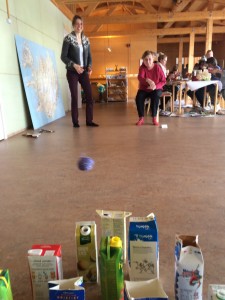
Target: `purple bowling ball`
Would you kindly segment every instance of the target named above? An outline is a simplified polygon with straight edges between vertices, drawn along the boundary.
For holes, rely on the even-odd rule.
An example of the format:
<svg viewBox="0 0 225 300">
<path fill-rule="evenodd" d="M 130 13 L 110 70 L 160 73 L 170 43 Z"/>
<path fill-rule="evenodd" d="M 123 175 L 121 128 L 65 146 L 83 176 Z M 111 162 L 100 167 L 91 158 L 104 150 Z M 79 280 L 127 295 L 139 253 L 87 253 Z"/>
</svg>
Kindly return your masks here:
<svg viewBox="0 0 225 300">
<path fill-rule="evenodd" d="M 80 157 L 80 159 L 78 161 L 78 166 L 79 170 L 84 171 L 89 171 L 93 169 L 94 165 L 94 160 L 92 158 L 88 157 Z"/>
</svg>

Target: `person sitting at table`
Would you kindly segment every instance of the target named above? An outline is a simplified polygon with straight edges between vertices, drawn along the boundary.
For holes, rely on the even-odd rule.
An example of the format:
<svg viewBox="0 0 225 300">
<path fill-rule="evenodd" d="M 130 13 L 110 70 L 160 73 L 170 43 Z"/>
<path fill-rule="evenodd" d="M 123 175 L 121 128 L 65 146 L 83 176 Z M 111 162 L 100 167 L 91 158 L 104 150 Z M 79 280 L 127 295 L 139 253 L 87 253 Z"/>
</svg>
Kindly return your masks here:
<svg viewBox="0 0 225 300">
<path fill-rule="evenodd" d="M 175 65 L 169 73 L 166 79 L 167 79 L 167 81 L 163 88 L 163 89 L 164 92 L 168 92 L 173 93 L 173 90 L 172 81 L 180 79 L 180 75 L 181 75 L 178 69 L 177 65 Z M 174 100 L 178 99 L 177 98 L 177 94 L 179 89 L 179 86 L 176 85 L 174 91 Z M 167 97 L 166 100 L 166 104 L 170 98 Z M 162 105 L 160 105 L 161 110 L 162 109 Z"/>
<path fill-rule="evenodd" d="M 215 69 L 211 70 L 211 72 L 212 74 L 216 74 L 217 77 L 219 73 L 221 77 L 222 78 L 220 78 L 222 86 L 220 92 L 220 93 L 225 101 L 225 69 Z"/>
<path fill-rule="evenodd" d="M 214 57 L 213 52 L 213 50 L 207 50 L 206 54 L 205 55 L 206 59 L 211 58 L 209 57 Z"/>
<path fill-rule="evenodd" d="M 166 82 L 166 79 L 161 67 L 156 63 L 154 63 L 154 52 L 147 50 L 142 55 L 143 62 L 139 69 L 138 77 L 139 83 L 139 88 L 136 97 L 136 103 L 139 119 L 136 125 L 140 126 L 144 124 L 144 107 L 145 99 L 149 97 L 151 100 L 151 109 L 153 125 L 159 125 L 157 118 L 157 114 L 159 103 L 160 97 L 162 93 L 162 89 Z"/>
<path fill-rule="evenodd" d="M 218 72 L 220 69 L 219 65 L 218 67 L 217 60 L 213 57 L 211 57 L 207 59 L 208 71 L 212 74 L 211 76 L 211 80 L 220 80 L 220 75 Z M 215 101 L 215 85 L 213 84 L 207 86 L 206 90 L 209 94 L 211 101 L 211 105 L 214 105 Z M 195 94 L 197 99 L 201 106 L 203 107 L 204 95 L 204 87 L 199 89 L 195 92 Z M 208 110 L 211 108 L 207 106 L 206 105 L 205 109 Z"/>
<path fill-rule="evenodd" d="M 198 62 L 198 63 L 195 64 L 193 69 L 192 76 L 194 76 L 194 73 L 200 70 L 202 71 L 207 67 L 207 63 L 206 63 L 207 61 L 205 56 L 202 56 Z M 194 92 L 190 90 L 188 90 L 187 93 L 187 94 L 193 101 Z"/>
</svg>

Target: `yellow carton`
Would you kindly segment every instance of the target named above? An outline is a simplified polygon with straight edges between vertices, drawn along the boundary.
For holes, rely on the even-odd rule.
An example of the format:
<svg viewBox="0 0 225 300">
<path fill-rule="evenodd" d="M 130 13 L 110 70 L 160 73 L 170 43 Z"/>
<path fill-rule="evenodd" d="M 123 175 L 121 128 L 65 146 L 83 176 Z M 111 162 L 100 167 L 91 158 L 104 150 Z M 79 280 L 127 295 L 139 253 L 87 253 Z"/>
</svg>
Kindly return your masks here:
<svg viewBox="0 0 225 300">
<path fill-rule="evenodd" d="M 76 222 L 75 236 L 76 244 L 77 269 L 78 275 L 83 277 L 85 282 L 98 282 L 98 268 L 97 246 L 96 229 L 96 225 L 94 221 L 87 221 L 83 222 Z"/>
</svg>

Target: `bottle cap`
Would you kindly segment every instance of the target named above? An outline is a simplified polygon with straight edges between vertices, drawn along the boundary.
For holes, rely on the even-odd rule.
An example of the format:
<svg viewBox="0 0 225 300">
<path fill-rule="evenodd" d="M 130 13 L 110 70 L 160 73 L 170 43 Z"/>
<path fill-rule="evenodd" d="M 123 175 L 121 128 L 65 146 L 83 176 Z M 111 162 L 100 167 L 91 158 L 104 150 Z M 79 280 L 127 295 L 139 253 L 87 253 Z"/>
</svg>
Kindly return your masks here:
<svg viewBox="0 0 225 300">
<path fill-rule="evenodd" d="M 80 233 L 84 236 L 86 236 L 90 234 L 91 232 L 91 230 L 89 226 L 85 225 L 86 226 L 82 226 L 80 230 Z"/>
<path fill-rule="evenodd" d="M 110 247 L 121 248 L 122 248 L 122 241 L 119 237 L 115 236 L 116 237 L 112 237 L 110 241 Z"/>
</svg>

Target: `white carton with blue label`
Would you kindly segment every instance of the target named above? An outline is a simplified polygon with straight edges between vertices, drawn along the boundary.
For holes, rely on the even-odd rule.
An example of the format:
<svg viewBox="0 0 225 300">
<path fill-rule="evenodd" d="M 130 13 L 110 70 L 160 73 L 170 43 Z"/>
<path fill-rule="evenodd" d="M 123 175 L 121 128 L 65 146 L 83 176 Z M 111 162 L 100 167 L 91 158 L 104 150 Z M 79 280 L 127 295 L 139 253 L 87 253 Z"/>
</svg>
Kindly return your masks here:
<svg viewBox="0 0 225 300">
<path fill-rule="evenodd" d="M 85 290 L 83 286 L 83 277 L 75 277 L 77 278 L 65 279 L 61 280 L 51 281 L 48 282 L 49 290 L 49 300 L 85 300 Z"/>
<path fill-rule="evenodd" d="M 202 252 L 198 244 L 198 236 L 180 235 L 176 235 L 175 252 L 175 299 L 178 300 L 202 300 L 203 280 L 204 264 Z"/>
<path fill-rule="evenodd" d="M 168 297 L 163 289 L 163 287 L 159 279 L 155 277 L 155 279 L 144 281 L 125 281 L 124 298 L 124 300 L 168 300 Z"/>
<path fill-rule="evenodd" d="M 140 281 L 157 278 L 159 277 L 159 255 L 158 236 L 158 232 L 156 219 L 154 214 L 152 213 L 145 217 L 134 217 L 130 218 L 129 231 L 129 243 L 128 252 L 129 270 L 129 274 L 130 280 L 135 281 Z"/>
</svg>

